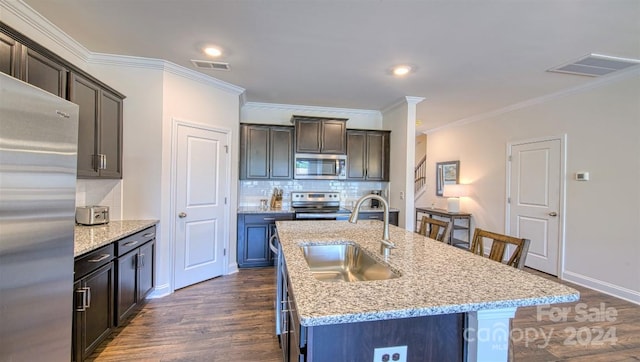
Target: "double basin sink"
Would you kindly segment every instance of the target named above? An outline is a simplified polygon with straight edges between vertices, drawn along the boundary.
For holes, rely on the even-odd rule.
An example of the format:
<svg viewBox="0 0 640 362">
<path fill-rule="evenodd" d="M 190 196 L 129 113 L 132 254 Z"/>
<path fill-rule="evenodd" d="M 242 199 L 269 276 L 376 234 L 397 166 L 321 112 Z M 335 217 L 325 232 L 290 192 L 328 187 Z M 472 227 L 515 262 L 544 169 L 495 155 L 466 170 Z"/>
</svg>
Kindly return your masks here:
<svg viewBox="0 0 640 362">
<path fill-rule="evenodd" d="M 305 244 L 301 245 L 304 256 L 313 276 L 319 280 L 329 282 L 351 282 L 377 280 L 386 280 L 401 277 L 399 273 L 390 268 L 390 266 L 378 260 L 372 256 L 357 244 L 349 242 L 337 244 Z"/>
</svg>

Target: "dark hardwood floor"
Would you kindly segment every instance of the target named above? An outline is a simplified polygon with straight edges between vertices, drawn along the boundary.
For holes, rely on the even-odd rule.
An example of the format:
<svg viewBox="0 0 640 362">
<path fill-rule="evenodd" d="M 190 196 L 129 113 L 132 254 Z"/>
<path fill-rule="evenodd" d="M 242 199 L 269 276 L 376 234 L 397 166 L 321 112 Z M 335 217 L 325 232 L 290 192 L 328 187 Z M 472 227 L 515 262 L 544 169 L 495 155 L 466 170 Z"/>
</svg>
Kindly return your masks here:
<svg viewBox="0 0 640 362">
<path fill-rule="evenodd" d="M 164 298 L 149 300 L 142 310 L 130 320 L 128 326 L 120 328 L 94 352 L 90 360 L 99 362 L 114 361 L 282 361 L 277 339 L 274 335 L 274 319 L 275 273 L 273 268 L 258 269 L 242 269 L 239 273 L 210 280 L 178 291 Z M 582 292 L 580 302 L 554 305 L 540 310 L 536 307 L 520 308 L 512 322 L 512 356 L 514 361 L 640 361 L 640 306 L 581 287 L 570 285 Z M 559 312 L 566 308 L 566 318 Z"/>
</svg>

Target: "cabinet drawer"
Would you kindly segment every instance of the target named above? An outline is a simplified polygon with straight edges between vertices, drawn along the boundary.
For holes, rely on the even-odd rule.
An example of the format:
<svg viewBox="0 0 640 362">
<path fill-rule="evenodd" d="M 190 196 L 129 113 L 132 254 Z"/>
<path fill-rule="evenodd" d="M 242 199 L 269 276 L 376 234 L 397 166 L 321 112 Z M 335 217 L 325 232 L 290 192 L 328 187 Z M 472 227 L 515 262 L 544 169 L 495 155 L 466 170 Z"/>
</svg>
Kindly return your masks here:
<svg viewBox="0 0 640 362">
<path fill-rule="evenodd" d="M 116 255 L 121 256 L 141 246 L 147 242 L 155 238 L 156 230 L 156 226 L 151 227 L 137 233 L 122 239 L 116 242 Z"/>
<path fill-rule="evenodd" d="M 289 213 L 278 213 L 276 214 L 245 214 L 244 219 L 245 223 L 273 223 L 279 220 L 293 220 L 293 214 Z"/>
<path fill-rule="evenodd" d="M 78 280 L 90 272 L 110 262 L 114 259 L 114 248 L 112 243 L 91 252 L 75 260 L 74 267 L 74 280 Z"/>
</svg>

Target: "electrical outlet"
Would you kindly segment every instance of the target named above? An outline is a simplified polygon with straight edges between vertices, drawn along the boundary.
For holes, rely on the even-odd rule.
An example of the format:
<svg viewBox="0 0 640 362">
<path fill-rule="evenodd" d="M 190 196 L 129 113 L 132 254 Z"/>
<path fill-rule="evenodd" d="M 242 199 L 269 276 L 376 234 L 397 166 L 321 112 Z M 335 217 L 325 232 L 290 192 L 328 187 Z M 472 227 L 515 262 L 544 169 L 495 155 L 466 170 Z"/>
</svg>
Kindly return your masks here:
<svg viewBox="0 0 640 362">
<path fill-rule="evenodd" d="M 407 346 L 392 346 L 394 347 L 375 348 L 373 362 L 407 362 Z"/>
<path fill-rule="evenodd" d="M 405 194 L 403 191 L 400 191 L 400 195 L 399 195 L 401 200 L 404 200 Z"/>
</svg>

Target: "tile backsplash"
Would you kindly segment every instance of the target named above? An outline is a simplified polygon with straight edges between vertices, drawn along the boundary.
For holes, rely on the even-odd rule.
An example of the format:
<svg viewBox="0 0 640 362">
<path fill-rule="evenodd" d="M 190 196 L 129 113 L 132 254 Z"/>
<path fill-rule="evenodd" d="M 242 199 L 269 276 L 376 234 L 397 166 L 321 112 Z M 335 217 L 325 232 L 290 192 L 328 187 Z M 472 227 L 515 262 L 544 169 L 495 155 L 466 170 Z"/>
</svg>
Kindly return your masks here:
<svg viewBox="0 0 640 362">
<path fill-rule="evenodd" d="M 112 180 L 110 179 L 100 180 L 78 179 L 76 183 L 76 206 L 90 206 L 94 205 L 109 206 L 110 220 L 120 220 L 122 217 L 122 180 Z"/>
<path fill-rule="evenodd" d="M 290 193 L 293 191 L 329 191 L 341 193 L 341 206 L 350 206 L 362 196 L 371 192 L 371 190 L 385 190 L 384 195 L 388 194 L 388 182 L 359 182 L 337 181 L 315 180 L 285 180 L 281 181 L 273 180 L 258 181 L 254 180 L 241 180 L 239 183 L 239 207 L 247 207 L 258 206 L 261 198 L 269 200 L 275 187 L 283 189 L 283 208 L 289 208 L 291 198 Z"/>
</svg>

